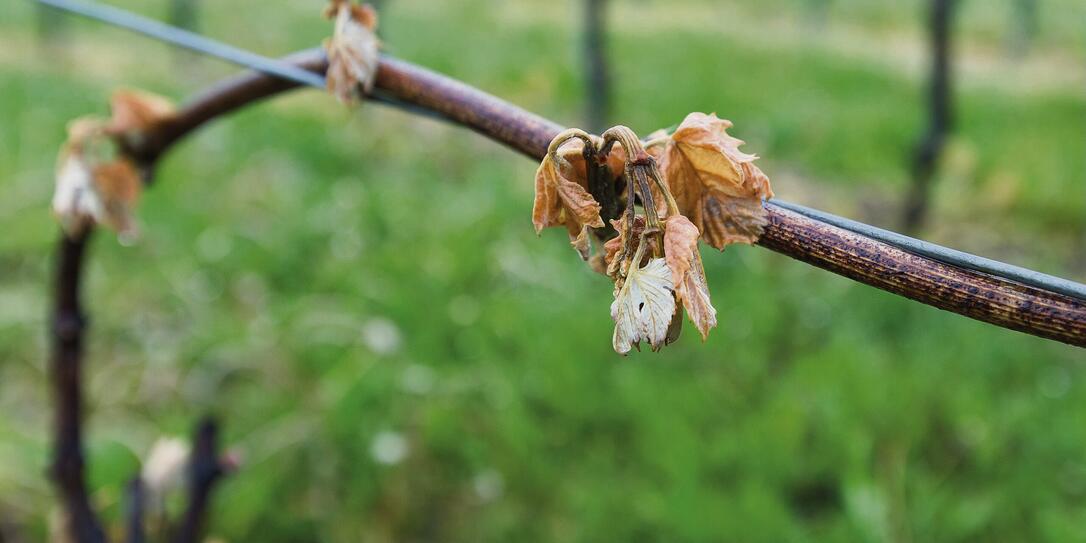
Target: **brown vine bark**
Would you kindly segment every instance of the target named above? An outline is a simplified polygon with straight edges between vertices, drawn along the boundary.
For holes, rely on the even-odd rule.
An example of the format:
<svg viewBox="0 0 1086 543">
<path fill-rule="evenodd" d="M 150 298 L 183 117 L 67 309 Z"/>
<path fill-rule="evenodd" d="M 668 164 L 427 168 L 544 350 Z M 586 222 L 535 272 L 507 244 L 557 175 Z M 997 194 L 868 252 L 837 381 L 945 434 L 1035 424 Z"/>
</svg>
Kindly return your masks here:
<svg viewBox="0 0 1086 543">
<path fill-rule="evenodd" d="M 82 235 L 71 238 L 63 234 L 59 240 L 54 288 L 55 295 L 52 319 L 52 353 L 50 364 L 53 398 L 56 408 L 54 425 L 53 452 L 50 475 L 59 491 L 66 515 L 64 519 L 67 530 L 75 541 L 95 543 L 105 542 L 105 535 L 88 498 L 84 473 L 84 452 L 82 442 L 83 403 L 82 380 L 83 339 L 86 327 L 86 319 L 81 306 L 80 288 L 85 250 L 90 236 L 89 231 Z"/>
<path fill-rule="evenodd" d="M 1081 346 L 1086 345 L 1086 302 L 956 267 L 926 258 L 842 229 L 828 228 L 824 224 L 769 203 L 771 223 L 767 233 L 759 241 L 759 245 L 856 281 L 936 307 L 1008 328 Z"/>
<path fill-rule="evenodd" d="M 173 543 L 196 543 L 200 541 L 204 529 L 211 493 L 214 486 L 223 475 L 225 471 L 220 461 L 218 449 L 218 427 L 214 420 L 206 417 L 199 425 L 194 436 L 190 464 L 188 470 L 188 506 L 173 538 Z"/>
</svg>

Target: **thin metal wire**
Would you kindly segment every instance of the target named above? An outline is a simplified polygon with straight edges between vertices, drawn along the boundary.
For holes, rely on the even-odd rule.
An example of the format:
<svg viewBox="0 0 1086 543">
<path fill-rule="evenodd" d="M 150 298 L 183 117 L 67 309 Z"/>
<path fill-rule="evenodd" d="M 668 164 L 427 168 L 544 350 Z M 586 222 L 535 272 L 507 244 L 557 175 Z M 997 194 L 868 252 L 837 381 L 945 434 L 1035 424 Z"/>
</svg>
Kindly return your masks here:
<svg viewBox="0 0 1086 543">
<path fill-rule="evenodd" d="M 34 0 L 38 3 L 122 28 L 193 51 L 224 60 L 233 64 L 303 85 L 322 89 L 326 88 L 326 79 L 320 74 L 314 73 L 277 59 L 267 57 L 176 27 L 114 7 L 89 1 L 71 0 Z M 439 113 L 404 102 L 394 97 L 376 91 L 366 95 L 367 99 L 416 114 L 447 122 L 453 122 L 449 118 Z"/>
<path fill-rule="evenodd" d="M 88 1 L 72 0 L 33 0 L 39 3 L 127 29 L 156 39 L 231 62 L 238 65 L 308 86 L 323 88 L 327 85 L 322 76 L 287 63 L 266 57 L 178 28 L 116 8 Z M 1086 301 L 1086 285 L 937 245 L 800 205 L 776 199 L 767 203 L 896 247 L 906 251 L 959 267 L 1018 282 L 1022 284 L 1062 294 Z M 448 122 L 453 121 L 440 114 L 380 93 L 373 93 L 368 98 L 396 107 Z"/>
<path fill-rule="evenodd" d="M 34 0 L 41 4 L 120 27 L 194 51 L 210 55 L 261 72 L 304 85 L 325 88 L 325 79 L 321 75 L 211 39 L 195 33 L 165 24 L 158 21 L 107 5 L 76 0 Z"/>
<path fill-rule="evenodd" d="M 1035 271 L 941 246 L 828 213 L 785 201 L 774 199 L 768 203 L 805 216 L 894 246 L 906 251 L 956 266 L 1015 281 L 1022 284 L 1067 295 L 1086 301 L 1086 285 Z"/>
</svg>

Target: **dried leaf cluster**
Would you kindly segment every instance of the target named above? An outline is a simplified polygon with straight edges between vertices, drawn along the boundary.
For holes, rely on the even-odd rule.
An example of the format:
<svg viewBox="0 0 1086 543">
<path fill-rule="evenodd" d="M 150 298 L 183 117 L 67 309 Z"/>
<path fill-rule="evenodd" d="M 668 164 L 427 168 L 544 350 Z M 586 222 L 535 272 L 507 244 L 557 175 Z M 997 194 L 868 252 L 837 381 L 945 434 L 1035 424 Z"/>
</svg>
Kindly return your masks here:
<svg viewBox="0 0 1086 543">
<path fill-rule="evenodd" d="M 105 225 L 123 235 L 132 236 L 136 233 L 132 212 L 142 187 L 139 171 L 133 161 L 124 155 L 122 150 L 137 145 L 147 130 L 155 124 L 169 119 L 174 113 L 173 105 L 165 98 L 141 91 L 119 90 L 111 98 L 111 117 L 107 119 L 93 116 L 83 117 L 74 120 L 68 124 L 68 138 L 58 156 L 55 191 L 52 203 L 53 211 L 68 235 L 77 235 L 93 224 Z"/>
<path fill-rule="evenodd" d="M 376 31 L 378 20 L 376 11 L 368 4 L 357 5 L 350 0 L 331 0 L 324 12 L 324 17 L 334 20 L 333 36 L 324 42 L 329 64 L 326 76 L 328 89 L 333 94 L 343 103 L 352 104 L 362 97 L 359 93 L 370 93 L 378 71 L 380 42 L 376 35 Z"/>
<path fill-rule="evenodd" d="M 756 242 L 768 220 L 762 201 L 773 196 L 768 179 L 753 162 L 757 157 L 738 150 L 743 142 L 726 133 L 732 124 L 711 114 L 691 113 L 670 136 L 664 133 L 645 144 L 629 129 L 618 125 L 598 136 L 573 128 L 556 136 L 536 173 L 533 221 L 538 234 L 545 227 L 565 226 L 573 247 L 593 268 L 614 280 L 614 301 L 610 309 L 615 325 L 613 348 L 623 355 L 646 340 L 654 351 L 678 339 L 684 311 L 704 339 L 717 323 L 697 243 L 699 239 L 720 250 L 731 244 Z M 592 238 L 606 241 L 592 254 Z"/>
</svg>

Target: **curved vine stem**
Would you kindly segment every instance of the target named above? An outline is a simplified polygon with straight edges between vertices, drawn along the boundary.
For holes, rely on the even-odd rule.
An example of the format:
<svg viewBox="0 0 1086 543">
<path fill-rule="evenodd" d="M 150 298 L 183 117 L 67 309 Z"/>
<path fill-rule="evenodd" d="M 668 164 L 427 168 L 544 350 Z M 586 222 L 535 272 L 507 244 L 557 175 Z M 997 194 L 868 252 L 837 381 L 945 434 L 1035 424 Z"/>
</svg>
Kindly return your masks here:
<svg viewBox="0 0 1086 543">
<path fill-rule="evenodd" d="M 50 368 L 53 398 L 56 409 L 54 417 L 53 457 L 50 470 L 51 477 L 58 488 L 65 512 L 64 519 L 65 527 L 74 540 L 80 542 L 99 543 L 105 541 L 105 535 L 88 497 L 84 472 L 85 460 L 82 440 L 83 404 L 82 377 L 83 342 L 87 320 L 82 308 L 80 292 L 84 258 L 91 231 L 87 230 L 81 235 L 70 237 L 62 234 L 57 247 L 52 324 L 52 338 Z"/>
</svg>

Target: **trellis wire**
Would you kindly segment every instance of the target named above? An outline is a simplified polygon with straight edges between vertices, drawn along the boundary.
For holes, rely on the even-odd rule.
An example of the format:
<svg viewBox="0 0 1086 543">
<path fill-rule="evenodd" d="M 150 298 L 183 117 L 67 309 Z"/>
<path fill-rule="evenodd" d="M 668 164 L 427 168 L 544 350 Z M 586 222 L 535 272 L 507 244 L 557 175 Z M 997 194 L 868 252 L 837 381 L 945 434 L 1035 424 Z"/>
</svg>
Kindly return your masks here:
<svg viewBox="0 0 1086 543">
<path fill-rule="evenodd" d="M 120 9 L 88 1 L 72 0 L 33 0 L 40 3 L 136 32 L 163 41 L 242 66 L 303 85 L 321 88 L 326 86 L 324 76 L 220 42 L 216 40 Z M 814 209 L 773 198 L 772 204 L 805 216 L 896 247 L 909 252 L 930 258 L 961 268 L 976 271 L 1086 301 L 1086 285 L 1024 268 L 952 249 Z M 392 105 L 446 120 L 439 114 L 377 94 L 376 99 Z"/>
<path fill-rule="evenodd" d="M 938 245 L 825 212 L 773 198 L 772 203 L 780 207 L 819 221 L 895 246 L 906 251 L 959 267 L 984 273 L 1038 288 L 1071 296 L 1086 301 L 1086 285 L 1046 274 Z"/>
<path fill-rule="evenodd" d="M 132 31 L 164 42 L 302 85 L 324 89 L 327 81 L 322 75 L 209 38 L 205 36 L 118 8 L 94 2 L 75 0 L 34 0 L 38 3 Z M 366 97 L 372 100 L 440 120 L 447 120 L 431 111 L 410 105 L 378 93 L 374 93 Z"/>
<path fill-rule="evenodd" d="M 74 0 L 36 0 L 37 2 L 115 26 L 124 28 L 181 47 L 229 61 L 235 64 L 308 86 L 325 87 L 325 79 L 320 75 L 208 38 L 204 36 L 117 8 L 97 3 Z"/>
</svg>

